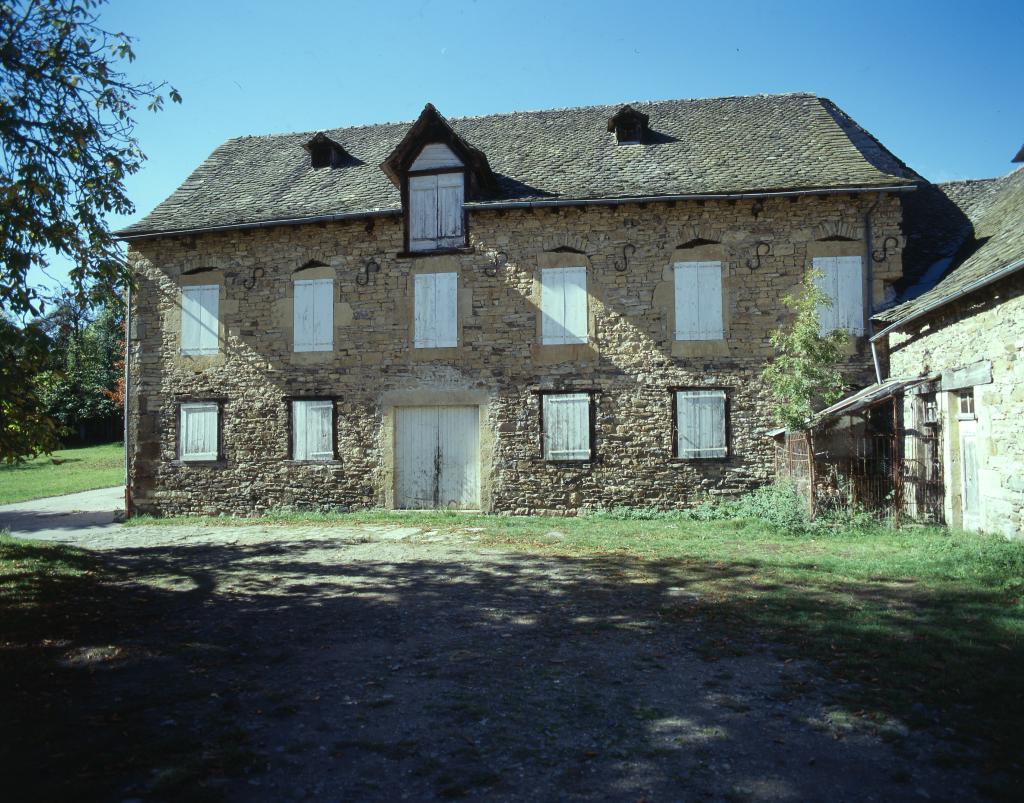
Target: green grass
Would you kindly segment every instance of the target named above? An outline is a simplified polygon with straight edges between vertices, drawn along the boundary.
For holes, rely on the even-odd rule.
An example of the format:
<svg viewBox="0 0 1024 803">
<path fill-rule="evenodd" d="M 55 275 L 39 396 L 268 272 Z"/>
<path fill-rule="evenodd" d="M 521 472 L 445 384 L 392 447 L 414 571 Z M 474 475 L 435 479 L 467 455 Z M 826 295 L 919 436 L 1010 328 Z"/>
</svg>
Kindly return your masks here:
<svg viewBox="0 0 1024 803">
<path fill-rule="evenodd" d="M 99 569 L 98 561 L 87 553 L 69 546 L 14 538 L 0 531 L 0 618 L 8 635 L 17 634 L 36 639 L 53 634 L 44 633 L 38 625 L 40 619 L 67 618 L 65 608 L 75 605 L 74 600 L 83 589 L 90 588 Z"/>
<path fill-rule="evenodd" d="M 124 484 L 123 448 L 121 442 L 102 445 L 60 450 L 48 455 L 37 457 L 19 465 L 0 465 L 0 505 Z"/>
<path fill-rule="evenodd" d="M 374 525 L 409 526 L 464 535 L 484 543 L 537 555 L 593 561 L 611 580 L 636 587 L 681 589 L 677 596 L 655 591 L 652 614 L 685 628 L 698 619 L 705 634 L 715 633 L 705 647 L 709 660 L 747 649 L 756 641 L 776 643 L 795 658 L 816 658 L 857 685 L 851 709 L 930 721 L 920 707 L 943 712 L 962 731 L 995 743 L 1004 762 L 1016 762 L 1019 724 L 1024 718 L 1024 564 L 1024 541 L 1009 542 L 1001 537 L 918 527 L 898 529 L 866 523 L 816 527 L 812 532 L 784 529 L 750 517 L 701 521 L 683 514 L 644 514 L 637 510 L 568 518 L 494 516 L 437 512 L 362 512 L 343 514 L 277 512 L 249 519 L 223 517 L 132 520 L 129 526 L 170 524 L 315 526 Z"/>
</svg>

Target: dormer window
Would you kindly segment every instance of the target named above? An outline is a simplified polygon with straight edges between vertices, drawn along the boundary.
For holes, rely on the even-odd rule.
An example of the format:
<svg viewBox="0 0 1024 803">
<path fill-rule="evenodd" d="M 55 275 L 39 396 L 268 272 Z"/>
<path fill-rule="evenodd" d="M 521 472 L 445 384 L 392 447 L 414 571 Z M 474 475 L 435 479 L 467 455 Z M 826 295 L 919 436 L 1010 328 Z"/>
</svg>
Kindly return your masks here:
<svg viewBox="0 0 1024 803">
<path fill-rule="evenodd" d="M 405 244 L 407 253 L 424 253 L 461 248 L 467 245 L 466 201 L 487 197 L 497 189 L 497 181 L 484 154 L 462 138 L 429 102 L 402 139 L 381 165 L 382 170 L 401 192 L 406 221 Z"/>
<path fill-rule="evenodd" d="M 640 144 L 644 141 L 648 128 L 649 116 L 634 109 L 627 104 L 621 108 L 608 121 L 607 126 L 608 132 L 614 132 L 617 145 Z"/>
<path fill-rule="evenodd" d="M 431 143 L 424 146 L 408 171 L 408 226 L 410 251 L 426 251 L 463 247 L 466 243 L 463 203 L 465 199 L 465 171 L 463 162 L 445 143 Z"/>
<path fill-rule="evenodd" d="M 332 140 L 322 133 L 318 133 L 308 142 L 303 145 L 304 149 L 309 153 L 311 166 L 314 169 L 338 167 L 348 159 L 349 155 L 340 144 Z"/>
</svg>

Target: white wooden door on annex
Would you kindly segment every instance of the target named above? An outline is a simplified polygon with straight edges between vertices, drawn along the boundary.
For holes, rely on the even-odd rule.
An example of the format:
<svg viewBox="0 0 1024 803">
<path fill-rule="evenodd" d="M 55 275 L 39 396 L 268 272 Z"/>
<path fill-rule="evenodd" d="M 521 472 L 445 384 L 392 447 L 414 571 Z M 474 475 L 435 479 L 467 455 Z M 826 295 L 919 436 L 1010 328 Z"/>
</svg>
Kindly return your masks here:
<svg viewBox="0 0 1024 803">
<path fill-rule="evenodd" d="M 439 407 L 399 407 L 395 409 L 395 507 L 406 509 L 447 508 L 460 509 L 479 509 L 479 463 L 479 408 L 474 406 L 443 406 Z"/>
</svg>

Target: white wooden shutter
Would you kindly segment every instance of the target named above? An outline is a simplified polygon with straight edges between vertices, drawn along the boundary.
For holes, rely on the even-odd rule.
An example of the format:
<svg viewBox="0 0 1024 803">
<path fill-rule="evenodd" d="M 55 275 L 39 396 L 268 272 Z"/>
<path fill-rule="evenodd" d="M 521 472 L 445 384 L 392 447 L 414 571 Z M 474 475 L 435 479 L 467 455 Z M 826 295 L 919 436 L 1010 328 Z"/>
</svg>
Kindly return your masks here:
<svg viewBox="0 0 1024 803">
<path fill-rule="evenodd" d="M 411 251 L 435 249 L 437 245 L 438 227 L 437 229 L 438 215 L 437 205 L 438 199 L 438 176 L 413 176 L 409 178 L 409 246 Z"/>
<path fill-rule="evenodd" d="M 724 338 L 722 274 L 722 264 L 716 261 L 702 262 L 681 262 L 675 264 L 675 331 L 674 336 L 676 340 L 718 340 Z"/>
<path fill-rule="evenodd" d="M 296 281 L 294 285 L 293 304 L 293 322 L 294 350 L 298 352 L 314 350 L 314 289 L 310 281 Z"/>
<path fill-rule="evenodd" d="M 329 400 L 297 400 L 292 402 L 292 457 L 296 460 L 332 460 L 334 456 L 333 443 L 333 402 Z"/>
<path fill-rule="evenodd" d="M 727 453 L 725 411 L 726 395 L 723 390 L 694 390 L 676 392 L 677 416 L 677 456 L 684 459 L 705 458 L 725 458 Z"/>
<path fill-rule="evenodd" d="M 333 330 L 334 284 L 332 279 L 312 280 L 314 291 L 314 317 L 313 350 L 320 351 L 333 351 Z"/>
<path fill-rule="evenodd" d="M 442 174 L 437 176 L 438 236 L 437 247 L 448 248 L 458 247 L 465 244 L 463 220 L 464 176 L 463 172 Z"/>
<path fill-rule="evenodd" d="M 853 334 L 859 336 L 865 334 L 864 317 L 864 299 L 861 260 L 859 256 L 836 257 L 837 269 L 837 312 L 836 316 L 840 326 Z"/>
<path fill-rule="evenodd" d="M 206 355 L 219 353 L 219 285 L 194 285 L 182 287 L 181 353 L 191 355 Z"/>
<path fill-rule="evenodd" d="M 586 268 L 582 267 L 542 269 L 541 277 L 542 344 L 586 344 L 589 340 L 587 282 Z"/>
<path fill-rule="evenodd" d="M 864 297 L 861 258 L 857 256 L 845 256 L 843 257 L 818 257 L 813 260 L 813 267 L 824 275 L 815 279 L 815 284 L 831 298 L 833 303 L 830 308 L 818 307 L 821 335 L 836 329 L 840 329 L 859 336 L 865 334 L 864 315 Z"/>
<path fill-rule="evenodd" d="M 421 274 L 414 276 L 414 348 L 424 348 L 453 347 L 458 345 L 458 274 L 454 272 L 449 273 Z"/>
<path fill-rule="evenodd" d="M 298 280 L 294 281 L 293 313 L 294 350 L 298 352 L 305 351 L 329 351 L 333 349 L 333 279 L 318 279 L 316 280 Z"/>
<path fill-rule="evenodd" d="M 180 427 L 179 440 L 180 460 L 187 461 L 217 460 L 218 455 L 218 404 L 214 402 L 202 402 L 200 403 L 183 403 L 180 408 Z"/>
<path fill-rule="evenodd" d="M 542 395 L 543 411 L 543 431 L 544 458 L 550 460 L 588 460 L 591 456 L 590 429 L 590 395 L 585 393 L 547 394 Z"/>
</svg>

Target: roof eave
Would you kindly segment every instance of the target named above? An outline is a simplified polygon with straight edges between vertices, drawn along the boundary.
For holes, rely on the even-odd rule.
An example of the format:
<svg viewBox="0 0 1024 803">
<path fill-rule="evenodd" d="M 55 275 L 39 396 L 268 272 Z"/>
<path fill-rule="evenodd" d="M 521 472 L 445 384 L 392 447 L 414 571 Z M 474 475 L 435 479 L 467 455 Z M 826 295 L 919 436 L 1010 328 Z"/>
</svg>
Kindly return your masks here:
<svg viewBox="0 0 1024 803">
<path fill-rule="evenodd" d="M 916 184 L 805 188 L 784 190 L 757 190 L 728 193 L 692 193 L 646 196 L 629 196 L 598 198 L 562 198 L 516 201 L 486 201 L 466 202 L 465 209 L 472 211 L 571 206 L 614 205 L 630 203 L 650 203 L 701 200 L 738 200 L 758 198 L 896 192 L 910 192 L 918 189 Z M 401 215 L 402 209 L 378 209 L 316 216 L 269 220 L 169 230 L 132 231 L 126 228 L 113 233 L 119 239 L 128 241 L 165 236 L 177 236 L 236 230 L 339 221 Z"/>
<path fill-rule="evenodd" d="M 938 299 L 913 313 L 890 324 L 877 333 L 871 336 L 870 341 L 875 342 L 889 334 L 943 306 L 991 284 L 1024 268 L 1024 259 L 1020 259 L 989 275 Z"/>
</svg>

